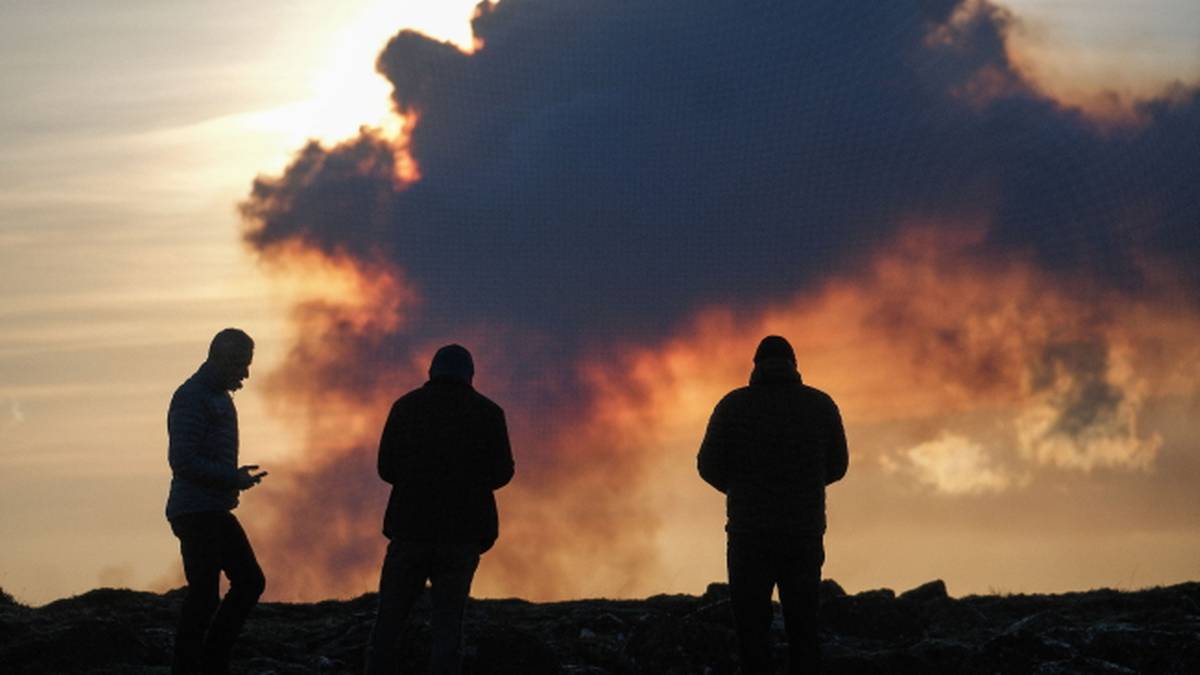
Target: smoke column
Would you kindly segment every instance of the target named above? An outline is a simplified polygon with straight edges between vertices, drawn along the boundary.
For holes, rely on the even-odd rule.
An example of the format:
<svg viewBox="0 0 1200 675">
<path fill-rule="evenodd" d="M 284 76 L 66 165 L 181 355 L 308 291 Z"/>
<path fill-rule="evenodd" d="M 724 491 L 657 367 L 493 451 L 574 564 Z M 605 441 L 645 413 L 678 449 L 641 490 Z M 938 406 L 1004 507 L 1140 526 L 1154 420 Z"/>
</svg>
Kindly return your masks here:
<svg viewBox="0 0 1200 675">
<path fill-rule="evenodd" d="M 394 109 L 407 123 L 398 139 L 369 128 L 333 147 L 308 143 L 279 176 L 259 176 L 242 207 L 247 245 L 278 275 L 324 273 L 338 280 L 337 288 L 294 307 L 295 338 L 286 364 L 267 384 L 279 412 L 305 420 L 307 441 L 266 499 L 273 516 L 255 533 L 277 597 L 311 599 L 371 590 L 385 543 L 379 532 L 387 492 L 373 471 L 378 435 L 391 400 L 421 383 L 433 350 L 451 341 L 476 354 L 478 388 L 507 409 L 518 477 L 499 494 L 502 538 L 480 567 L 474 593 L 539 599 L 699 589 L 720 575 L 721 503 L 694 477 L 694 453 L 712 404 L 747 377 L 754 344 L 767 332 L 785 333 L 796 345 L 804 378 L 841 401 L 853 447 L 848 493 L 831 495 L 831 534 L 878 519 L 870 494 L 892 494 L 913 518 L 955 499 L 957 513 L 981 516 L 1006 496 L 1038 494 L 1050 482 L 1087 489 L 1098 481 L 1143 481 L 1165 460 L 1195 450 L 1194 423 L 1167 423 L 1166 409 L 1197 397 L 1197 254 L 1200 250 L 1200 97 L 1183 84 L 1139 105 L 1134 122 L 1102 123 L 1030 86 L 1006 53 L 1011 17 L 986 2 L 778 3 L 509 0 L 480 4 L 473 25 L 479 48 L 471 53 L 401 30 L 381 51 L 376 67 L 392 84 Z M 1029 523 L 1033 509 L 1013 500 L 1009 515 Z M 1200 475 L 1192 462 L 1179 475 Z"/>
</svg>

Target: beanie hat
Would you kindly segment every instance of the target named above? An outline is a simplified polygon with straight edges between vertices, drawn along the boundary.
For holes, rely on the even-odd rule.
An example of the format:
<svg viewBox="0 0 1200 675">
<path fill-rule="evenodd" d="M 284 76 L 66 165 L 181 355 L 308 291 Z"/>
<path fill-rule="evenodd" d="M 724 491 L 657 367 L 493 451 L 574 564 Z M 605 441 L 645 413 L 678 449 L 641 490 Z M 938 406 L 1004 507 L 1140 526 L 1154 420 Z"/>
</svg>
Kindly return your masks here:
<svg viewBox="0 0 1200 675">
<path fill-rule="evenodd" d="M 771 335 L 762 339 L 757 348 L 753 359 L 755 363 L 768 359 L 785 359 L 793 363 L 796 361 L 793 349 L 787 340 L 781 336 Z"/>
<path fill-rule="evenodd" d="M 442 346 L 434 355 L 429 371 L 429 379 L 448 378 L 459 380 L 470 383 L 474 373 L 474 366 L 472 357 L 468 350 L 457 344 Z"/>
</svg>

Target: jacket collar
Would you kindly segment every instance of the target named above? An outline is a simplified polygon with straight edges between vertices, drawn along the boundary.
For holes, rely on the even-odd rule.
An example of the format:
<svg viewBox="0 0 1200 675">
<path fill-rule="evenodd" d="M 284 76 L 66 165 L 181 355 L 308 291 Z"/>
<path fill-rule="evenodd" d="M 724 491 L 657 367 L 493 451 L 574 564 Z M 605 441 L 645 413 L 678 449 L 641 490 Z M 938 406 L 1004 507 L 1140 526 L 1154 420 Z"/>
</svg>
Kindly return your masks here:
<svg viewBox="0 0 1200 675">
<path fill-rule="evenodd" d="M 228 391 L 218 376 L 215 367 L 206 360 L 199 368 L 193 376 L 194 379 L 215 392 L 222 393 Z"/>
<path fill-rule="evenodd" d="M 473 388 L 472 383 L 457 377 L 444 375 L 440 375 L 425 382 L 425 386 L 444 386 Z"/>
<path fill-rule="evenodd" d="M 788 383 L 802 383 L 802 379 L 794 363 L 783 359 L 766 359 L 756 364 L 751 374 L 749 384 L 754 385 Z"/>
</svg>

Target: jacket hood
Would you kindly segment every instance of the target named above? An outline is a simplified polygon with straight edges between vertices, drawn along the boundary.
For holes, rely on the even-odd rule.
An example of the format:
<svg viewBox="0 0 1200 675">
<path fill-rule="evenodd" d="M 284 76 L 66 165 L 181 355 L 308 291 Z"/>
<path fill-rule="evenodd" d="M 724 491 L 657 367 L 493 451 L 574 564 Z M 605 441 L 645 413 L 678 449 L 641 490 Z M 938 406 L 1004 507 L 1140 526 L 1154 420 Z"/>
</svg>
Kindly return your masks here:
<svg viewBox="0 0 1200 675">
<path fill-rule="evenodd" d="M 433 357 L 429 370 L 430 381 L 447 378 L 458 379 L 470 385 L 474 374 L 474 368 L 473 359 L 469 351 L 457 344 L 451 344 L 440 348 Z"/>
</svg>

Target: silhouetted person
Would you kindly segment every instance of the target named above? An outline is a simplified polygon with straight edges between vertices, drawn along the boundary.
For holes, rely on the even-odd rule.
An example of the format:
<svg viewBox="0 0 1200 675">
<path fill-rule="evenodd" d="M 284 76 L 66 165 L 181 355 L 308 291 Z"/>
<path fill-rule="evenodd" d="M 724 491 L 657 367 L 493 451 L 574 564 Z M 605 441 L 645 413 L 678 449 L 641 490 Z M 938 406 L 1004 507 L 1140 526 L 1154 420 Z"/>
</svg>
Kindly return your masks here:
<svg viewBox="0 0 1200 675">
<path fill-rule="evenodd" d="M 169 462 L 173 474 L 165 513 L 179 541 L 188 586 L 176 635 L 172 673 L 228 673 L 231 648 L 247 616 L 264 590 L 265 580 L 249 542 L 232 510 L 238 505 L 239 491 L 256 486 L 267 472 L 256 473 L 257 465 L 238 466 L 239 443 L 237 413 L 230 392 L 240 389 L 248 375 L 255 345 L 249 335 L 237 329 L 221 330 L 211 341 L 207 361 L 174 392 L 168 412 Z M 223 601 L 219 594 L 219 577 L 223 570 L 230 582 L 229 590 Z"/>
<path fill-rule="evenodd" d="M 470 587 L 481 554 L 491 548 L 498 536 L 498 517 L 493 491 L 509 483 L 515 469 L 502 408 L 472 388 L 473 360 L 467 349 L 455 344 L 437 350 L 429 370 L 429 382 L 398 399 L 392 407 L 380 441 L 378 471 L 381 478 L 393 485 L 384 520 L 383 534 L 390 540 L 381 573 L 378 614 L 368 648 L 366 673 L 397 673 L 397 642 L 413 605 L 429 580 L 431 584 L 432 614 L 430 671 L 435 674 L 461 672 L 462 619 Z"/>
<path fill-rule="evenodd" d="M 848 467 L 847 445 L 838 408 L 827 394 L 802 383 L 791 345 L 781 336 L 767 336 L 758 345 L 749 386 L 732 391 L 719 402 L 711 417 L 697 458 L 700 477 L 727 496 L 727 560 L 731 599 L 744 673 L 770 673 L 769 631 L 773 616 L 771 598 L 774 587 L 778 586 L 789 644 L 789 667 L 791 673 L 816 673 L 820 671 L 818 592 L 824 555 L 825 486 L 842 478 Z"/>
</svg>

